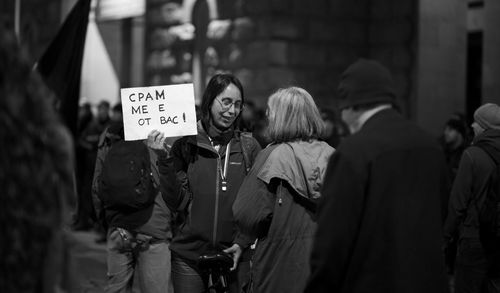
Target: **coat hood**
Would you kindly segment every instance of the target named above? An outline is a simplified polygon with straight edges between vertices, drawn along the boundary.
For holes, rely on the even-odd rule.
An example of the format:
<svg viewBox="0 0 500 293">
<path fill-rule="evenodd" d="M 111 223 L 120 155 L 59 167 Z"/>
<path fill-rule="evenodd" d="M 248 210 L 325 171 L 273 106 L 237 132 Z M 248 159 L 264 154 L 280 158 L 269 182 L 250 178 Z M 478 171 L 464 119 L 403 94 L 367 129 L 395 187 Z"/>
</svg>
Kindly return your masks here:
<svg viewBox="0 0 500 293">
<path fill-rule="evenodd" d="M 268 184 L 274 178 L 278 178 L 287 181 L 296 192 L 303 197 L 310 199 L 316 199 L 320 197 L 320 192 L 329 159 L 336 149 L 321 141 L 313 140 L 308 142 L 302 141 L 283 143 L 276 147 L 269 156 L 258 174 L 258 178 Z"/>
</svg>

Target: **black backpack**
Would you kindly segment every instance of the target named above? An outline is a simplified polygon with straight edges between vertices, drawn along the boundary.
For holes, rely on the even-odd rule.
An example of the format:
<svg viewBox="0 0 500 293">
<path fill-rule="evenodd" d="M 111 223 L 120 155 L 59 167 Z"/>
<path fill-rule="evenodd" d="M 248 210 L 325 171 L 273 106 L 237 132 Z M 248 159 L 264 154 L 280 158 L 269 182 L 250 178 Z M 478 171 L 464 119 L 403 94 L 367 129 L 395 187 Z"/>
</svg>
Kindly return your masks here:
<svg viewBox="0 0 500 293">
<path fill-rule="evenodd" d="M 479 226 L 479 232 L 481 243 L 487 254 L 498 254 L 500 251 L 500 159 L 494 155 L 496 151 L 487 146 L 478 146 L 489 155 L 495 164 L 495 168 L 489 176 L 488 182 L 486 187 L 484 199 L 481 203 L 477 202 L 477 207 Z"/>
<path fill-rule="evenodd" d="M 104 160 L 100 179 L 99 196 L 106 209 L 120 209 L 126 211 L 140 210 L 148 207 L 153 204 L 159 189 L 154 179 L 151 166 L 150 152 L 146 145 L 141 141 L 130 141 L 118 140 L 111 144 Z"/>
</svg>

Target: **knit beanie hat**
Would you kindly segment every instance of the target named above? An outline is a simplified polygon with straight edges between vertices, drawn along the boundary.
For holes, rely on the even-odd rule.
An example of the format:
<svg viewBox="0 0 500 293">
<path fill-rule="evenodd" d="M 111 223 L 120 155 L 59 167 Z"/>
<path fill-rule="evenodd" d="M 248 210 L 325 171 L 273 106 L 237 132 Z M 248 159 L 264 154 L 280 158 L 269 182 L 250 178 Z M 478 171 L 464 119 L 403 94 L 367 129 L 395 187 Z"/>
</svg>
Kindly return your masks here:
<svg viewBox="0 0 500 293">
<path fill-rule="evenodd" d="M 487 129 L 500 129 L 500 108 L 498 105 L 491 103 L 486 103 L 477 109 L 474 114 L 474 119 L 482 128 Z"/>
<path fill-rule="evenodd" d="M 373 60 L 363 59 L 359 59 L 347 68 L 343 73 L 338 87 L 339 99 L 338 105 L 340 109 L 357 106 L 375 103 L 394 103 L 396 96 L 394 91 L 392 78 L 389 70 L 378 62 Z"/>
</svg>

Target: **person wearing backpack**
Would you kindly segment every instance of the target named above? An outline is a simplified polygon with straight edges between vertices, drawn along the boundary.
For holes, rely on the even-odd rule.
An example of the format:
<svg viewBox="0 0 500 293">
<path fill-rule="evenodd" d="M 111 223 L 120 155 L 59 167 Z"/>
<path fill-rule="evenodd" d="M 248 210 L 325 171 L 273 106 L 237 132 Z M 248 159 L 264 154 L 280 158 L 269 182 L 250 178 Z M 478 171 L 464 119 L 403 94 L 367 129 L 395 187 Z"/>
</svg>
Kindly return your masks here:
<svg viewBox="0 0 500 293">
<path fill-rule="evenodd" d="M 124 141 L 123 126 L 123 121 L 114 121 L 105 131 L 99 144 L 93 182 L 93 199 L 97 214 L 101 223 L 107 230 L 107 274 L 108 278 L 105 292 L 109 293 L 118 292 L 132 292 L 134 275 L 138 274 L 139 288 L 141 293 L 159 293 L 172 292 L 170 251 L 169 244 L 172 236 L 170 226 L 171 214 L 159 190 L 159 175 L 156 163 L 158 157 L 141 141 Z"/>
<path fill-rule="evenodd" d="M 210 80 L 204 92 L 201 106 L 202 116 L 198 124 L 198 134 L 194 136 L 185 136 L 170 144 L 170 138 L 166 140 L 160 131 L 152 131 L 148 138 L 148 145 L 159 154 L 160 185 L 167 204 L 177 214 L 175 230 L 171 245 L 172 257 L 172 273 L 175 292 L 190 293 L 204 292 L 208 282 L 208 274 L 200 269 L 198 262 L 200 256 L 224 252 L 232 256 L 233 262 L 232 272 L 228 279 L 230 292 L 240 292 L 245 269 L 250 268 L 248 259 L 244 262 L 239 258 L 255 240 L 241 233 L 235 224 L 231 208 L 239 188 L 260 148 L 258 142 L 248 134 L 242 133 L 237 129 L 237 120 L 241 114 L 244 97 L 243 87 L 238 79 L 232 74 L 216 74 Z M 175 176 L 172 176 L 171 170 L 175 170 Z"/>
<path fill-rule="evenodd" d="M 500 157 L 500 108 L 497 104 L 487 103 L 475 110 L 472 126 L 474 133 L 472 145 L 465 150 L 462 156 L 450 196 L 448 215 L 445 224 L 445 246 L 458 238 L 458 249 L 455 267 L 455 293 L 470 292 L 500 292 L 500 273 L 499 269 L 500 261 L 494 254 L 498 255 L 498 247 L 496 252 L 489 249 L 481 236 L 483 210 L 488 199 L 491 195 L 490 189 L 496 187 L 500 178 L 496 178 L 500 173 L 496 173 Z"/>
</svg>

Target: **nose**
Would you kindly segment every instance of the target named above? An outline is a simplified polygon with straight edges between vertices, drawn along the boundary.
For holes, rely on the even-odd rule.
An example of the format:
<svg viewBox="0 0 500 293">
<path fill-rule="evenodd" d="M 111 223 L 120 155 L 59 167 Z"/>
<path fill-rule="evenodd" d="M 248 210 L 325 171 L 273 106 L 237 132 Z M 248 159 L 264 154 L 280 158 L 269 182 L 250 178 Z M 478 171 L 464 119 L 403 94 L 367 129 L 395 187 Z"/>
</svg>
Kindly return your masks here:
<svg viewBox="0 0 500 293">
<path fill-rule="evenodd" d="M 232 114 L 230 115 L 234 115 L 236 112 L 236 107 L 234 103 L 232 103 L 229 107 L 227 111 L 227 113 Z"/>
</svg>

